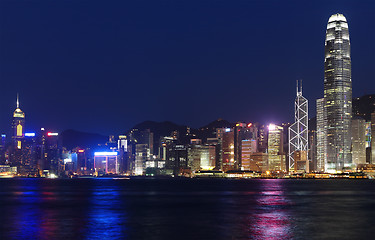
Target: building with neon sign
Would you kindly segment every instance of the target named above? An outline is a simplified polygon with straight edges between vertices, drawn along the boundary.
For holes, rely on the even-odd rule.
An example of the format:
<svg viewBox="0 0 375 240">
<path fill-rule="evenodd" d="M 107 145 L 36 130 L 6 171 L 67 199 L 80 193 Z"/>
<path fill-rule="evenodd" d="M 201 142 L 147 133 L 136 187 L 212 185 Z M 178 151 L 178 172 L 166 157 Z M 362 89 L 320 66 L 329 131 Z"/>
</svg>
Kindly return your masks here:
<svg viewBox="0 0 375 240">
<path fill-rule="evenodd" d="M 118 159 L 118 152 L 95 152 L 94 155 L 94 163 L 95 175 L 98 176 L 106 174 L 118 174 L 119 172 Z"/>
</svg>

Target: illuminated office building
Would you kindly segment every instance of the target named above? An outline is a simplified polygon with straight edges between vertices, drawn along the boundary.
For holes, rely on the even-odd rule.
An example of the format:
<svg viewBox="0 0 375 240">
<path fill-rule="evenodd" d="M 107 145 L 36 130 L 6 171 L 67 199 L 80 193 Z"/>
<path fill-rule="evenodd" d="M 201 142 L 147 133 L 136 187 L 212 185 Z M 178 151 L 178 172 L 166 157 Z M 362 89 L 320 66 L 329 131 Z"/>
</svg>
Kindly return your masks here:
<svg viewBox="0 0 375 240">
<path fill-rule="evenodd" d="M 135 165 L 135 175 L 144 175 L 146 166 L 145 168 L 146 161 L 150 159 L 150 150 L 148 146 L 148 144 L 136 144 L 136 148 Z"/>
<path fill-rule="evenodd" d="M 52 174 L 58 175 L 60 171 L 62 171 L 64 167 L 64 163 L 62 157 L 61 145 L 59 143 L 59 134 L 55 132 L 48 132 L 42 127 L 40 131 L 37 135 L 37 160 L 39 172 L 41 176 L 49 176 Z"/>
<path fill-rule="evenodd" d="M 264 154 L 267 150 L 268 142 L 267 136 L 268 138 L 268 129 L 266 125 L 262 125 L 258 127 L 258 152 L 263 152 Z"/>
<path fill-rule="evenodd" d="M 297 82 L 297 95 L 295 101 L 295 122 L 288 128 L 289 138 L 289 171 L 304 171 L 309 172 L 309 162 L 307 157 L 308 149 L 308 103 L 307 99 L 302 96 L 302 82 L 299 87 Z"/>
<path fill-rule="evenodd" d="M 321 98 L 316 100 L 316 114 L 317 128 L 316 132 L 317 144 L 317 168 L 316 170 L 320 172 L 325 172 L 325 165 L 327 161 L 327 145 L 326 126 L 326 122 L 325 124 L 326 117 L 323 115 L 325 114 L 324 107 L 324 98 Z"/>
<path fill-rule="evenodd" d="M 221 169 L 222 161 L 222 150 L 221 146 L 222 140 L 216 137 L 214 138 L 207 138 L 207 144 L 209 145 L 210 159 L 211 164 L 214 160 L 214 168 L 215 170 L 219 170 Z M 217 132 L 217 129 L 216 130 Z"/>
<path fill-rule="evenodd" d="M 37 161 L 37 157 L 36 159 L 37 153 L 37 138 L 35 133 L 24 133 L 24 138 L 22 142 L 22 168 L 20 168 L 20 172 L 22 175 L 33 176 L 38 176 Z"/>
<path fill-rule="evenodd" d="M 250 155 L 251 160 L 251 167 L 253 168 L 249 169 L 255 171 L 260 171 L 265 172 L 269 170 L 268 167 L 268 155 L 267 153 L 259 152 L 255 152 Z"/>
<path fill-rule="evenodd" d="M 357 165 L 360 164 L 365 164 L 366 162 L 366 137 L 365 133 L 366 129 L 366 123 L 364 119 L 358 117 L 354 117 L 352 121 L 352 158 L 353 164 Z"/>
<path fill-rule="evenodd" d="M 216 146 L 212 145 L 191 144 L 188 149 L 188 166 L 191 170 L 195 172 L 201 170 L 211 170 L 215 168 L 216 161 Z"/>
<path fill-rule="evenodd" d="M 271 171 L 282 171 L 286 170 L 285 161 L 285 156 L 283 152 L 283 128 L 274 124 L 270 124 L 268 128 L 268 169 Z"/>
<path fill-rule="evenodd" d="M 94 164 L 95 174 L 98 176 L 106 174 L 117 174 L 119 173 L 118 168 L 118 159 L 117 157 L 118 153 L 116 152 L 95 152 L 94 155 Z"/>
<path fill-rule="evenodd" d="M 52 174 L 50 173 L 57 175 L 59 174 L 59 172 L 62 168 L 61 148 L 59 142 L 59 134 L 55 132 L 48 132 L 46 133 L 45 144 L 45 150 L 44 155 L 45 159 L 47 162 L 46 166 L 48 166 L 49 173 Z"/>
<path fill-rule="evenodd" d="M 371 163 L 374 164 L 375 162 L 375 112 L 371 114 L 371 155 L 370 153 L 371 159 Z"/>
<path fill-rule="evenodd" d="M 188 147 L 182 144 L 177 144 L 173 143 L 168 146 L 167 153 L 167 159 L 165 165 L 168 170 L 176 176 L 180 174 L 183 170 L 188 168 Z"/>
<path fill-rule="evenodd" d="M 15 148 L 20 149 L 22 148 L 22 141 L 24 137 L 25 119 L 25 113 L 20 109 L 19 104 L 19 98 L 17 94 L 17 107 L 14 112 L 13 114 L 13 118 L 12 125 L 13 134 L 12 139 L 13 137 L 13 143 Z"/>
<path fill-rule="evenodd" d="M 240 122 L 235 125 L 234 130 L 234 160 L 235 166 L 234 166 L 236 170 L 241 170 L 242 168 L 242 141 L 245 140 L 252 140 L 256 141 L 257 140 L 258 130 L 256 126 L 254 124 L 250 123 L 242 123 Z M 255 152 L 258 150 L 256 150 L 253 145 L 253 151 Z"/>
<path fill-rule="evenodd" d="M 352 109 L 352 93 L 351 70 L 350 44 L 348 26 L 346 19 L 342 14 L 334 14 L 329 19 L 326 32 L 325 46 L 324 81 L 324 105 L 327 140 L 327 154 L 326 171 L 340 171 L 345 167 L 352 167 L 351 144 L 351 131 Z"/>
<path fill-rule="evenodd" d="M 365 133 L 366 139 L 366 148 L 370 148 L 371 146 L 371 121 L 365 123 L 366 127 Z"/>
<path fill-rule="evenodd" d="M 234 132 L 232 128 L 226 128 L 222 136 L 222 167 L 223 171 L 233 170 L 235 169 L 234 148 Z"/>
<path fill-rule="evenodd" d="M 253 139 L 246 139 L 241 141 L 241 170 L 246 170 L 261 171 L 260 168 L 256 167 L 254 167 L 254 165 L 257 166 L 251 159 L 251 154 L 257 151 L 257 141 Z"/>
<path fill-rule="evenodd" d="M 118 144 L 117 148 L 119 152 L 119 169 L 120 173 L 130 173 L 129 155 L 128 148 L 128 143 L 127 136 L 125 135 L 119 135 Z"/>
<path fill-rule="evenodd" d="M 89 174 L 87 163 L 87 159 L 86 152 L 84 149 L 76 148 L 75 150 L 77 157 L 77 165 L 76 163 L 77 173 L 79 175 L 84 175 Z"/>
<path fill-rule="evenodd" d="M 366 121 L 365 125 L 366 125 L 365 129 L 365 133 L 366 149 L 366 163 L 371 163 L 371 121 Z M 371 118 L 371 115 L 370 116 Z"/>
</svg>

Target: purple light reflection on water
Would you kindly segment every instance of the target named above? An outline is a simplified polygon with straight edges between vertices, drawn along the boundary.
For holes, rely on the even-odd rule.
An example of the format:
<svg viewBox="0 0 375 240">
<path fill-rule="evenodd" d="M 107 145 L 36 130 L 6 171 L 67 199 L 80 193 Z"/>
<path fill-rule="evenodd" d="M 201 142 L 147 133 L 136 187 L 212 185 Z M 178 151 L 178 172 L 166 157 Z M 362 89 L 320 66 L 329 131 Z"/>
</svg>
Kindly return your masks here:
<svg viewBox="0 0 375 240">
<path fill-rule="evenodd" d="M 252 220 L 250 226 L 252 234 L 252 239 L 288 239 L 292 238 L 291 219 L 291 214 L 288 209 L 291 204 L 290 200 L 288 200 L 283 189 L 282 180 L 273 179 L 269 180 L 260 182 L 260 188 L 261 192 L 256 196 L 256 200 L 257 206 L 254 213 L 251 216 Z"/>
</svg>

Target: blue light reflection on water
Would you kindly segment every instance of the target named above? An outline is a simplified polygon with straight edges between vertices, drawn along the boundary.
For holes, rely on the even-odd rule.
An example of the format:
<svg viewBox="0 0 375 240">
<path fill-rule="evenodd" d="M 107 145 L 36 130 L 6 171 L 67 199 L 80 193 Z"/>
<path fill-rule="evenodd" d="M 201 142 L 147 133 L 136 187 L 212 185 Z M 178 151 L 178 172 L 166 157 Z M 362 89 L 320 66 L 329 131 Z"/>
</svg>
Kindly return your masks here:
<svg viewBox="0 0 375 240">
<path fill-rule="evenodd" d="M 86 233 L 87 239 L 121 239 L 125 238 L 126 231 L 125 222 L 126 218 L 126 214 L 124 208 L 124 202 L 120 200 L 120 190 L 118 186 L 113 184 L 112 180 L 102 179 L 95 179 L 95 181 L 101 181 L 104 183 L 109 181 L 110 184 L 98 184 L 92 189 L 92 193 L 89 212 L 88 217 L 90 220 L 87 227 L 88 229 Z"/>
<path fill-rule="evenodd" d="M 9 217 L 15 222 L 10 222 L 9 226 L 12 230 L 10 232 L 10 237 L 14 237 L 12 236 L 15 235 L 20 238 L 26 239 L 31 238 L 36 238 L 40 237 L 41 233 L 40 223 L 41 224 L 39 212 L 37 205 L 40 201 L 41 196 L 40 195 L 38 182 L 33 180 L 24 181 L 20 184 L 16 186 L 16 191 L 12 192 L 13 196 L 11 199 L 15 205 L 17 202 L 21 203 L 14 208 L 9 208 Z"/>
<path fill-rule="evenodd" d="M 64 238 L 85 239 L 124 239 L 124 220 L 125 212 L 123 208 L 124 204 L 119 202 L 118 197 L 118 187 L 111 182 L 101 179 L 84 181 L 40 179 L 15 179 L 3 181 L 0 187 L 0 239 L 60 239 Z"/>
</svg>

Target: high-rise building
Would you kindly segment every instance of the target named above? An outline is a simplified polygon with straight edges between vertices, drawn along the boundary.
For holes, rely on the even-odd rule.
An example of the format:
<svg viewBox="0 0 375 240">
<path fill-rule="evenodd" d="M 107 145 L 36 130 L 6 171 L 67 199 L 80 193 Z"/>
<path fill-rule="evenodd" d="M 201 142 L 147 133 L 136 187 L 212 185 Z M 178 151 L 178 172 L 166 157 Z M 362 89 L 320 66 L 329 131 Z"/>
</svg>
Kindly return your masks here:
<svg viewBox="0 0 375 240">
<path fill-rule="evenodd" d="M 266 125 L 262 125 L 258 127 L 258 152 L 263 152 L 264 154 L 267 150 L 268 142 L 267 135 L 268 137 L 268 130 Z"/>
<path fill-rule="evenodd" d="M 283 127 L 275 125 L 276 124 L 270 124 L 268 128 L 269 128 L 268 135 L 268 169 L 271 171 L 284 171 L 286 170 L 285 161 L 285 156 L 283 152 Z"/>
<path fill-rule="evenodd" d="M 135 165 L 135 175 L 143 175 L 145 172 L 145 165 L 146 161 L 150 159 L 150 150 L 148 146 L 148 144 L 136 144 L 136 148 Z"/>
<path fill-rule="evenodd" d="M 235 169 L 234 148 L 235 148 L 234 143 L 234 132 L 232 128 L 226 128 L 222 138 L 222 167 L 223 171 L 233 170 Z"/>
<path fill-rule="evenodd" d="M 207 144 L 209 145 L 210 159 L 211 162 L 214 161 L 214 168 L 215 170 L 219 170 L 221 169 L 222 157 L 222 146 L 221 148 L 222 139 L 216 138 L 207 138 Z"/>
<path fill-rule="evenodd" d="M 250 165 L 251 163 L 251 169 L 249 169 L 255 171 L 259 171 L 266 172 L 268 169 L 268 155 L 267 153 L 259 152 L 254 152 L 256 153 L 252 153 L 250 157 L 251 159 Z"/>
<path fill-rule="evenodd" d="M 128 143 L 127 136 L 125 135 L 119 135 L 118 144 L 117 148 L 119 152 L 119 160 L 118 158 L 119 164 L 119 169 L 120 173 L 128 173 L 129 175 L 129 167 Z"/>
<path fill-rule="evenodd" d="M 329 19 L 326 32 L 325 48 L 324 79 L 324 108 L 326 120 L 327 148 L 327 156 L 326 171 L 340 171 L 345 167 L 352 167 L 351 146 L 351 129 L 352 107 L 352 93 L 351 70 L 350 45 L 348 26 L 346 19 L 342 14 L 334 14 Z"/>
<path fill-rule="evenodd" d="M 82 175 L 89 174 L 88 168 L 87 165 L 87 160 L 86 151 L 84 149 L 76 148 L 77 162 L 77 173 L 78 175 Z"/>
<path fill-rule="evenodd" d="M 215 146 L 194 144 L 191 144 L 188 149 L 188 166 L 192 171 L 196 172 L 202 169 L 203 170 L 211 170 L 215 168 L 216 150 Z"/>
<path fill-rule="evenodd" d="M 325 165 L 327 161 L 327 145 L 326 124 L 326 117 L 323 115 L 325 114 L 324 107 L 324 98 L 321 98 L 316 100 L 316 117 L 317 127 L 316 131 L 317 145 L 317 169 L 315 169 L 319 172 L 325 172 Z"/>
<path fill-rule="evenodd" d="M 20 109 L 19 104 L 19 98 L 17 94 L 17 107 L 14 112 L 13 114 L 13 118 L 12 125 L 13 134 L 12 139 L 13 137 L 13 143 L 15 148 L 20 149 L 22 148 L 22 141 L 24 137 L 25 119 L 25 113 Z"/>
<path fill-rule="evenodd" d="M 375 113 L 374 111 L 371 115 L 371 163 L 374 164 L 375 162 Z"/>
<path fill-rule="evenodd" d="M 36 159 L 38 167 L 39 173 L 42 176 L 51 176 L 51 174 L 58 175 L 62 171 L 64 167 L 64 163 L 62 157 L 62 150 L 58 133 L 54 132 L 48 132 L 43 128 L 39 131 L 41 132 L 37 133 L 36 148 Z"/>
<path fill-rule="evenodd" d="M 244 139 L 246 140 L 242 140 L 241 149 L 241 169 L 239 170 L 246 170 L 261 171 L 261 170 L 255 163 L 251 158 L 251 154 L 256 152 L 257 150 L 257 141 L 254 139 Z"/>
<path fill-rule="evenodd" d="M 257 140 L 258 130 L 256 126 L 251 123 L 247 123 L 237 122 L 234 128 L 234 167 L 237 171 L 242 169 L 242 141 L 245 140 Z M 256 152 L 256 148 L 253 147 L 253 151 Z M 248 160 L 250 159 L 249 157 Z"/>
<path fill-rule="evenodd" d="M 295 122 L 290 126 L 288 130 L 289 134 L 289 171 L 300 171 L 302 170 L 308 172 L 309 170 L 309 162 L 307 157 L 308 149 L 308 103 L 307 99 L 302 96 L 302 82 L 299 87 L 297 82 L 297 95 L 295 101 Z M 298 159 L 295 158 L 297 151 L 298 153 Z"/>
<path fill-rule="evenodd" d="M 365 164 L 366 162 L 366 137 L 365 133 L 366 129 L 366 123 L 364 119 L 358 117 L 354 117 L 352 120 L 352 158 L 353 164 L 357 165 L 360 164 Z"/>
<path fill-rule="evenodd" d="M 116 152 L 95 152 L 94 155 L 94 163 L 95 175 L 98 176 L 106 174 L 117 174 L 119 173 L 118 168 L 118 157 L 117 159 L 118 153 Z"/>
<path fill-rule="evenodd" d="M 141 175 L 145 173 L 146 167 L 146 161 L 151 160 L 153 157 L 154 150 L 153 147 L 153 133 L 148 129 L 142 130 L 136 129 L 132 129 L 127 137 L 127 152 L 126 156 L 127 164 L 129 169 L 128 172 L 132 171 L 136 175 Z"/>
<path fill-rule="evenodd" d="M 309 143 L 308 160 L 309 158 L 310 169 L 309 167 L 310 172 L 313 171 L 317 171 L 317 145 L 316 136 L 317 138 L 316 130 L 309 130 L 308 139 Z"/>
<path fill-rule="evenodd" d="M 178 175 L 184 170 L 188 168 L 188 150 L 186 146 L 182 144 L 171 144 L 168 146 L 167 159 L 165 164 L 167 169 L 172 170 L 173 175 L 177 176 Z"/>
<path fill-rule="evenodd" d="M 365 126 L 366 124 L 365 130 L 366 152 L 366 163 L 371 163 L 371 119 L 370 121 L 366 121 Z M 371 113 L 370 116 L 371 118 Z"/>
</svg>

